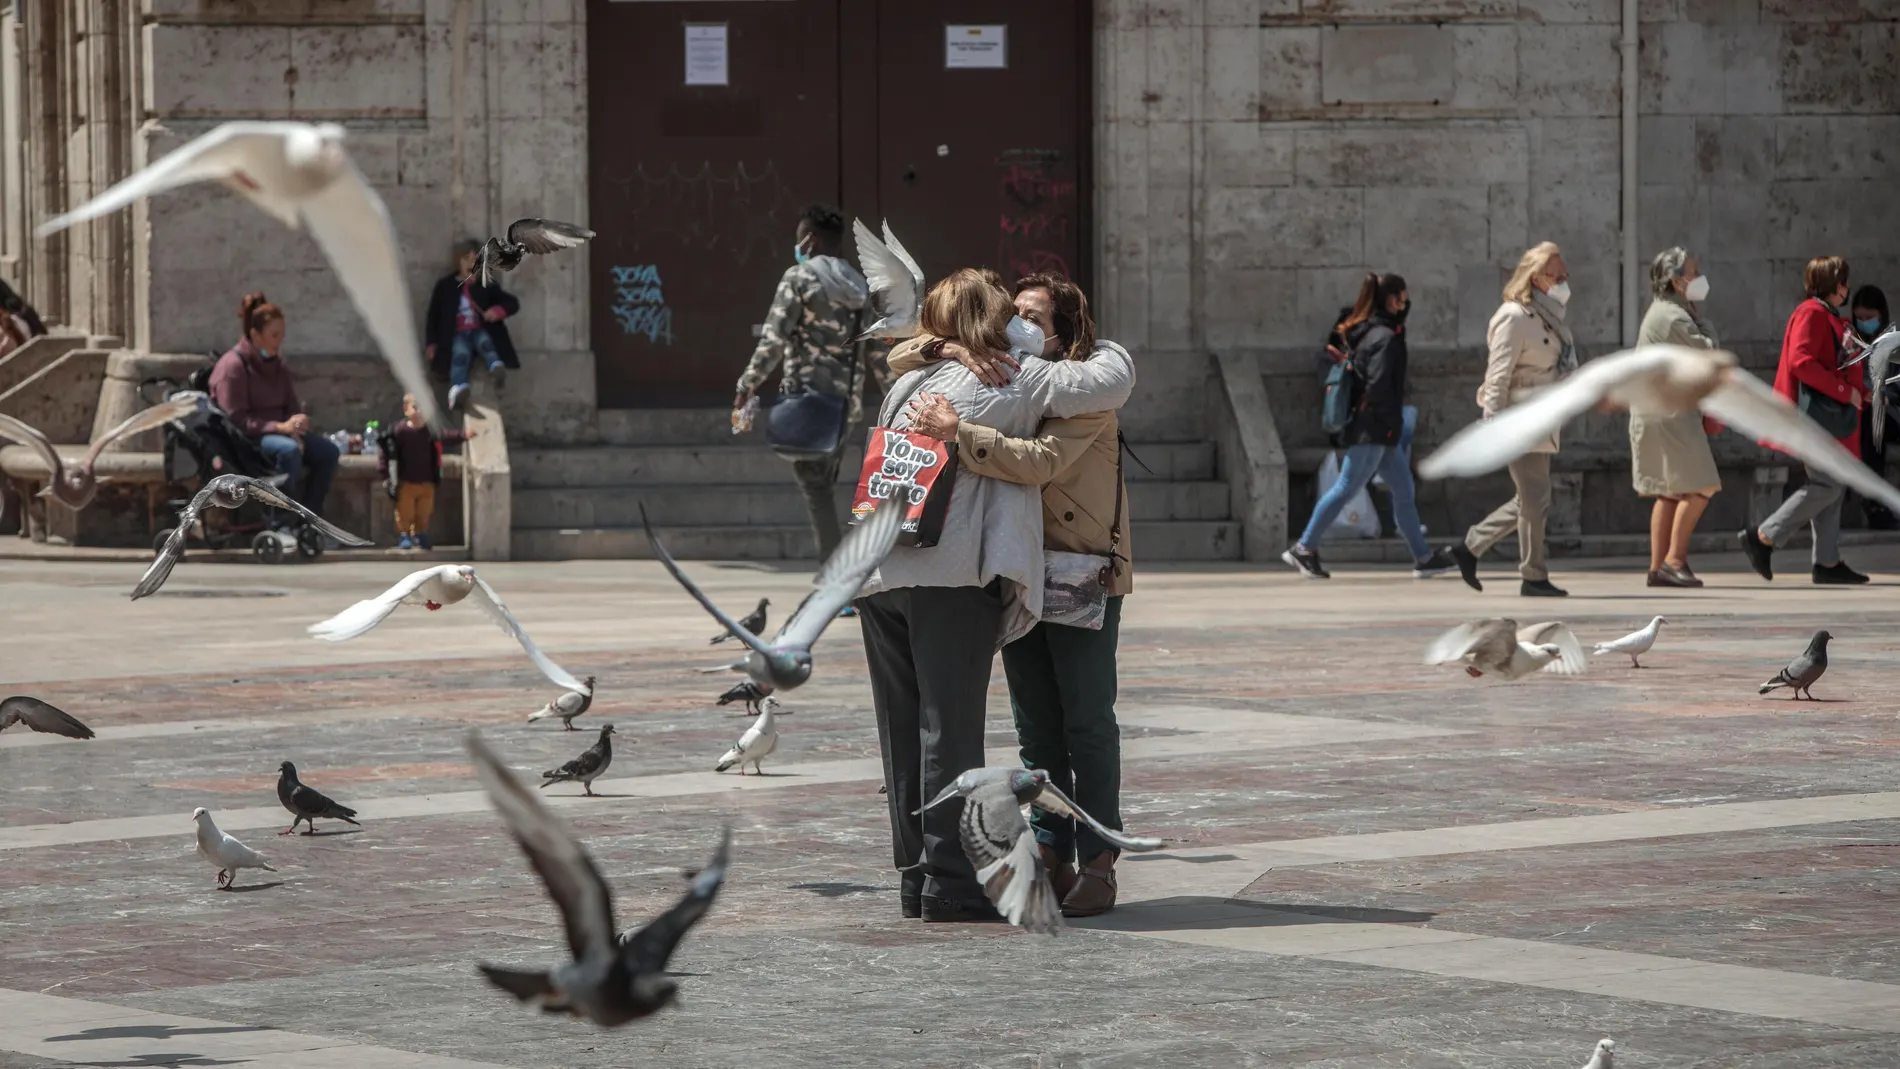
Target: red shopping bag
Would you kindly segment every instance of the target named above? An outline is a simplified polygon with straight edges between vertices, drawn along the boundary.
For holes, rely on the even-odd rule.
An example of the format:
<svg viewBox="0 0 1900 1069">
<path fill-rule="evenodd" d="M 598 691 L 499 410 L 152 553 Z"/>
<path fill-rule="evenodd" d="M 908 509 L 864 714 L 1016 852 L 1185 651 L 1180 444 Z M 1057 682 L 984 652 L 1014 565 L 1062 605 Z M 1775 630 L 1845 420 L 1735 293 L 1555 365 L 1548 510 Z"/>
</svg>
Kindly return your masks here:
<svg viewBox="0 0 1900 1069">
<path fill-rule="evenodd" d="M 908 483 L 908 514 L 897 541 L 901 545 L 922 548 L 934 547 L 941 536 L 945 515 L 954 487 L 959 449 L 955 442 L 943 442 L 921 434 L 875 426 L 869 431 L 863 463 L 852 503 L 852 523 L 859 522 L 877 507 L 882 507 L 898 487 Z"/>
</svg>

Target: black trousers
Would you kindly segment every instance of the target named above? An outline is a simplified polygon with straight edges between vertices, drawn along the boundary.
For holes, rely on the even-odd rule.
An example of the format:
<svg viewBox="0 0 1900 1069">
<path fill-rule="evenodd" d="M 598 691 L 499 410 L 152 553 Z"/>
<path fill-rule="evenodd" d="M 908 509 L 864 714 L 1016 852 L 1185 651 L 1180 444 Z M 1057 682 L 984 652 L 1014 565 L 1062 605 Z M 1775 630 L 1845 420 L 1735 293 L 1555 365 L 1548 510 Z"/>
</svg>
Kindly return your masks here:
<svg viewBox="0 0 1900 1069">
<path fill-rule="evenodd" d="M 1118 831 L 1123 828 L 1119 806 L 1120 767 L 1119 730 L 1114 711 L 1117 689 L 1117 646 L 1123 596 L 1110 596 L 1102 629 L 1096 630 L 1041 622 L 1024 637 L 1002 648 L 1002 657 L 1024 766 L 1049 771 L 1053 785 L 1101 823 Z M 1104 852 L 1119 853 L 1089 828 L 1036 807 L 1030 818 L 1038 843 L 1051 848 L 1060 858 L 1085 864 Z"/>
<path fill-rule="evenodd" d="M 964 771 L 983 766 L 987 694 L 1003 608 L 1000 579 L 984 587 L 916 587 L 880 592 L 859 600 L 860 622 L 869 666 L 890 814 L 894 866 L 901 870 L 923 865 L 925 895 L 950 899 L 980 898 L 984 895 L 961 845 L 958 826 L 963 802 L 954 799 L 918 817 L 915 812 Z"/>
</svg>

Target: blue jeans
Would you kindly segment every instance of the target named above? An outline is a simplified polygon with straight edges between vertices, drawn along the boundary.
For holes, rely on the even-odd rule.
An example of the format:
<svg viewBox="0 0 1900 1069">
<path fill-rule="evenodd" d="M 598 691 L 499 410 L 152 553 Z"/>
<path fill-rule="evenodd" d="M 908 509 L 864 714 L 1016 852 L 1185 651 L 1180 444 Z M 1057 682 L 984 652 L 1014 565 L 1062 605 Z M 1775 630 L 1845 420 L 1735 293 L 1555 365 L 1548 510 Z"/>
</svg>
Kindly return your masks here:
<svg viewBox="0 0 1900 1069">
<path fill-rule="evenodd" d="M 451 344 L 450 385 L 467 385 L 473 359 L 479 355 L 484 366 L 492 368 L 501 363 L 492 339 L 484 328 L 471 331 L 461 331 L 454 334 Z"/>
<path fill-rule="evenodd" d="M 283 485 L 284 492 L 317 514 L 322 515 L 324 501 L 339 465 L 339 451 L 335 443 L 328 438 L 311 433 L 304 434 L 300 450 L 297 439 L 283 434 L 269 433 L 258 438 L 258 445 L 278 473 L 290 475 Z M 308 480 L 304 478 L 304 468 L 308 468 Z"/>
<path fill-rule="evenodd" d="M 1345 450 L 1339 477 L 1320 499 L 1299 542 L 1309 550 L 1317 547 L 1324 533 L 1333 523 L 1349 498 L 1365 487 L 1376 473 L 1382 477 L 1391 496 L 1394 520 L 1416 561 L 1431 556 L 1417 513 L 1414 484 L 1409 465 L 1409 451 L 1402 436 L 1400 445 L 1390 446 L 1370 444 L 1354 445 Z"/>
</svg>

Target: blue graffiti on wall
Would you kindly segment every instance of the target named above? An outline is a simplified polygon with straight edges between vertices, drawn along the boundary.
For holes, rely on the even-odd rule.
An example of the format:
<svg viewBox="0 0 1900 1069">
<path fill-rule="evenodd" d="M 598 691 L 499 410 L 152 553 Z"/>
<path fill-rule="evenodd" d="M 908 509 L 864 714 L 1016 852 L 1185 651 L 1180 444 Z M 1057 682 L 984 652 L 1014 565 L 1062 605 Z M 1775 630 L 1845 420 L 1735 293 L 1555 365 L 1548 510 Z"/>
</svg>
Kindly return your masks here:
<svg viewBox="0 0 1900 1069">
<path fill-rule="evenodd" d="M 674 337 L 671 324 L 671 309 L 665 303 L 662 281 L 656 264 L 611 266 L 615 296 L 610 309 L 625 333 L 644 336 L 651 342 L 673 343 Z"/>
</svg>

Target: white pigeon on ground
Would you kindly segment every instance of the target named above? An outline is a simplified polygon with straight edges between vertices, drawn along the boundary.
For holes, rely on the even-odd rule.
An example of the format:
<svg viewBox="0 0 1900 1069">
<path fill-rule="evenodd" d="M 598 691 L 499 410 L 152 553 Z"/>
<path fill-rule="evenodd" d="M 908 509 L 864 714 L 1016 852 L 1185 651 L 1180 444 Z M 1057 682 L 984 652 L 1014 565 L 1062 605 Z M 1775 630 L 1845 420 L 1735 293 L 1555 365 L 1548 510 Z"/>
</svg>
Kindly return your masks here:
<svg viewBox="0 0 1900 1069">
<path fill-rule="evenodd" d="M 217 884 L 220 890 L 230 890 L 240 869 L 253 868 L 273 872 L 277 871 L 266 858 L 219 828 L 205 807 L 197 807 L 192 815 L 196 825 L 196 845 L 198 854 L 208 862 L 218 867 Z"/>
<path fill-rule="evenodd" d="M 543 675 L 558 686 L 573 692 L 591 692 L 591 688 L 552 661 L 535 645 L 496 592 L 467 565 L 445 565 L 415 571 L 374 599 L 361 600 L 333 617 L 309 626 L 311 636 L 328 641 L 343 641 L 356 638 L 375 628 L 402 604 L 422 604 L 429 612 L 468 599 L 472 593 L 475 606 L 517 642 Z"/>
<path fill-rule="evenodd" d="M 885 314 L 867 329 L 862 336 L 895 339 L 907 338 L 916 334 L 920 323 L 922 300 L 926 289 L 921 269 L 892 233 L 887 220 L 882 225 L 884 240 L 880 241 L 860 219 L 853 219 L 853 228 L 861 267 L 877 307 Z"/>
<path fill-rule="evenodd" d="M 1544 441 L 1572 419 L 1602 405 L 1658 418 L 1696 409 L 1758 440 L 1773 442 L 1778 449 L 1896 511 L 1900 511 L 1900 491 L 1883 480 L 1791 402 L 1741 367 L 1731 352 L 1674 345 L 1645 345 L 1586 363 L 1572 376 L 1456 433 L 1417 467 L 1421 476 L 1429 479 L 1475 476 L 1498 470 Z"/>
<path fill-rule="evenodd" d="M 566 731 L 579 731 L 573 725 L 573 719 L 583 714 L 590 708 L 596 679 L 592 675 L 583 680 L 586 686 L 585 691 L 566 691 L 527 717 L 529 723 L 544 719 L 556 717 L 561 719 Z"/>
<path fill-rule="evenodd" d="M 118 183 L 74 211 L 47 221 L 37 232 L 42 237 L 78 223 L 111 213 L 152 195 L 202 181 L 220 181 L 293 230 L 307 228 L 326 255 L 404 391 L 414 394 L 428 423 L 441 426 L 417 336 L 402 257 L 387 208 L 344 150 L 345 128 L 333 123 L 243 121 L 224 123 Z"/>
<path fill-rule="evenodd" d="M 1667 622 L 1666 618 L 1660 615 L 1655 617 L 1642 629 L 1610 642 L 1597 644 L 1594 648 L 1593 655 L 1601 655 L 1607 653 L 1619 653 L 1627 655 L 1631 658 L 1633 667 L 1642 668 L 1638 656 L 1649 651 L 1657 640 L 1661 626 Z"/>
<path fill-rule="evenodd" d="M 1539 671 L 1570 675 L 1583 673 L 1586 661 L 1580 641 L 1563 623 L 1554 621 L 1532 624 L 1520 629 L 1513 619 L 1487 619 L 1461 625 L 1442 634 L 1428 646 L 1423 664 L 1463 663 L 1467 674 L 1474 678 L 1490 673 L 1510 681 Z"/>
<path fill-rule="evenodd" d="M 1610 1038 L 1604 1038 L 1598 1042 L 1589 1061 L 1581 1069 L 1614 1069 L 1614 1060 L 1615 1044 Z"/>
<path fill-rule="evenodd" d="M 745 775 L 745 765 L 750 764 L 756 773 L 761 774 L 760 760 L 775 750 L 779 736 L 775 721 L 778 700 L 771 696 L 765 696 L 759 715 L 734 746 L 724 753 L 715 767 L 715 771 L 723 772 L 737 765 L 741 775 Z"/>
</svg>

